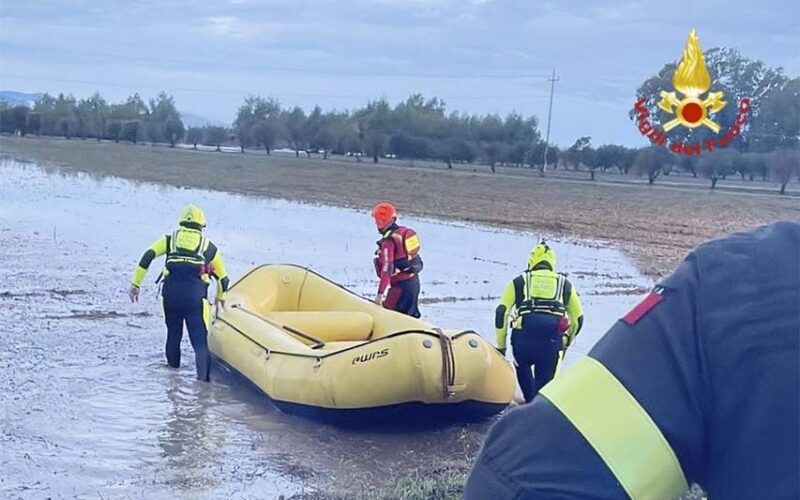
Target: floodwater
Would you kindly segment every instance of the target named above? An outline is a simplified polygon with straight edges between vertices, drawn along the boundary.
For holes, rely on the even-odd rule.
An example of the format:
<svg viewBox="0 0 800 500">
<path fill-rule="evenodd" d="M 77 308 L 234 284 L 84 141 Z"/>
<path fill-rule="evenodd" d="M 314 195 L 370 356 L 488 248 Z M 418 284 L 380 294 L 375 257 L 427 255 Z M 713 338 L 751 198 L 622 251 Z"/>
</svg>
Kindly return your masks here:
<svg viewBox="0 0 800 500">
<path fill-rule="evenodd" d="M 77 175 L 7 159 L 0 161 L 0 403 L 0 498 L 273 498 L 311 491 L 317 486 L 367 488 L 403 471 L 436 467 L 474 452 L 489 423 L 435 430 L 398 432 L 343 430 L 279 413 L 262 397 L 236 379 L 215 370 L 210 385 L 195 381 L 191 347 L 184 341 L 184 364 L 179 371 L 167 369 L 163 358 L 164 326 L 154 284 L 158 263 L 150 270 L 139 305 L 129 304 L 126 294 L 130 275 L 142 251 L 161 234 L 172 231 L 179 208 L 190 202 L 203 206 L 208 218 L 208 234 L 221 247 L 233 279 L 260 263 L 292 263 L 307 266 L 361 294 L 372 296 L 376 287 L 371 259 L 378 236 L 366 212 Z M 525 266 L 528 251 L 540 236 L 407 217 L 402 219 L 420 233 L 425 261 L 423 317 L 445 328 L 473 328 L 491 340 L 496 300 L 508 280 Z M 553 240 L 562 268 L 581 292 L 587 316 L 585 329 L 567 358 L 568 363 L 587 351 L 615 319 L 635 303 L 650 283 L 616 250 Z"/>
</svg>

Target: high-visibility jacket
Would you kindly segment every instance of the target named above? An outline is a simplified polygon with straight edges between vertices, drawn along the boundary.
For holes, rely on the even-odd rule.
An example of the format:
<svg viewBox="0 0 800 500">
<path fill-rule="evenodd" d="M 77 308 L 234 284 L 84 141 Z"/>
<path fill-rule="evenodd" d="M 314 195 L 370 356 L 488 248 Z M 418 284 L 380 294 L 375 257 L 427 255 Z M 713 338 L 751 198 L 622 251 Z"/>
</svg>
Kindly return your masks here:
<svg viewBox="0 0 800 500">
<path fill-rule="evenodd" d="M 181 227 L 171 234 L 162 236 L 151 245 L 143 254 L 132 278 L 132 285 L 139 287 L 151 263 L 155 258 L 166 254 L 165 265 L 162 275 L 165 280 L 199 280 L 207 284 L 212 276 L 217 279 L 217 297 L 222 298 L 227 290 L 229 281 L 221 253 L 211 240 L 205 237 L 201 230 L 185 227 Z"/>
<path fill-rule="evenodd" d="M 546 314 L 562 317 L 566 316 L 570 319 L 567 333 L 569 344 L 579 332 L 583 321 L 582 305 L 576 289 L 563 274 L 557 273 L 544 263 L 532 269 L 528 269 L 507 284 L 497 308 L 495 321 L 497 345 L 500 349 L 505 348 L 507 343 L 507 327 L 510 318 L 512 328 L 520 328 L 524 316 L 531 313 Z"/>
<path fill-rule="evenodd" d="M 380 279 L 379 288 L 379 293 L 383 293 L 390 283 L 394 283 L 414 277 L 422 270 L 423 264 L 420 254 L 421 246 L 416 232 L 409 228 L 393 224 L 382 234 L 382 238 L 377 243 L 378 247 L 374 260 L 376 272 Z"/>
<path fill-rule="evenodd" d="M 590 352 L 544 388 L 531 404 L 508 413 L 490 432 L 466 486 L 466 499 L 577 498 L 614 499 L 671 499 L 682 493 L 692 483 L 697 483 L 714 499 L 800 499 L 800 223 L 782 223 L 705 244 L 689 255 L 676 272 L 612 327 Z"/>
</svg>

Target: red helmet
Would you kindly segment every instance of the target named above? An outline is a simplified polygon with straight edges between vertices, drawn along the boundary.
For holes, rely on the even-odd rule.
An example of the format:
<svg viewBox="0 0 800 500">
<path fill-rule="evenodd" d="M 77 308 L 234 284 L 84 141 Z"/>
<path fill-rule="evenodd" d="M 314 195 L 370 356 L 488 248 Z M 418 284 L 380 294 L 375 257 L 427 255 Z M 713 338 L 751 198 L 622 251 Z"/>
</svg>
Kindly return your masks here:
<svg viewBox="0 0 800 500">
<path fill-rule="evenodd" d="M 391 203 L 385 202 L 380 202 L 373 209 L 372 214 L 378 229 L 382 229 L 392 224 L 397 217 L 397 212 L 395 207 Z"/>
</svg>

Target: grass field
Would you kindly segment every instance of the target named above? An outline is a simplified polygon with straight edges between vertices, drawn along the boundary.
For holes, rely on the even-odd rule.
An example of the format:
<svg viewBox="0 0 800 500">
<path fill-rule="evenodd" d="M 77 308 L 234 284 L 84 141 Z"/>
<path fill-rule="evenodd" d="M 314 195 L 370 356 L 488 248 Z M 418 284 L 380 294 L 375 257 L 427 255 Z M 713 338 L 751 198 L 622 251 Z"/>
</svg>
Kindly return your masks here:
<svg viewBox="0 0 800 500">
<path fill-rule="evenodd" d="M 313 159 L 284 154 L 266 156 L 263 152 L 223 153 L 157 146 L 46 138 L 4 136 L 0 138 L 0 152 L 6 156 L 59 165 L 64 169 L 143 181 L 367 209 L 378 200 L 392 200 L 403 213 L 467 221 L 619 246 L 636 261 L 643 272 L 655 277 L 668 273 L 690 249 L 708 238 L 782 219 L 800 219 L 800 197 L 775 195 L 770 184 L 733 181 L 712 192 L 696 179 L 672 176 L 662 185 L 647 186 L 638 177 L 599 173 L 597 182 L 588 181 L 586 172 L 554 172 L 542 179 L 528 169 L 499 168 L 494 174 L 485 166 L 459 165 L 451 171 L 438 164 L 389 161 L 376 165 L 367 160 L 358 163 L 353 158 Z"/>
</svg>

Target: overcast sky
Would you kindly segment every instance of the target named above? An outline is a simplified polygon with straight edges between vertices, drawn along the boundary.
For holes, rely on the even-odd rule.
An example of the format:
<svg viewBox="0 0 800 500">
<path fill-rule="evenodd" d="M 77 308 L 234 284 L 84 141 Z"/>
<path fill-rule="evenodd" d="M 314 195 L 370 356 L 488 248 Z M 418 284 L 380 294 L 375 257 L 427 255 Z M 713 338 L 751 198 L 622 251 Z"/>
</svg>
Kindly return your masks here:
<svg viewBox="0 0 800 500">
<path fill-rule="evenodd" d="M 523 0 L 242 0 L 192 1 L 152 0 L 126 1 L 70 0 L 28 1 L 4 0 L 0 5 L 0 90 L 67 92 L 83 98 L 96 89 L 113 102 L 135 92 L 149 97 L 162 88 L 176 97 L 179 109 L 230 123 L 245 94 L 275 96 L 285 105 L 346 109 L 383 95 L 395 102 L 414 92 L 444 98 L 450 110 L 505 114 L 513 110 L 537 116 L 545 128 L 551 71 L 554 66 L 560 79 L 556 84 L 551 139 L 561 145 L 570 145 L 579 135 L 591 135 L 594 143 L 645 144 L 627 117 L 636 87 L 668 61 L 679 58 L 689 29 L 696 26 L 704 50 L 717 46 L 737 47 L 744 55 L 785 69 L 789 76 L 800 76 L 800 0 L 737 1 L 640 1 L 612 2 L 599 0 L 551 1 Z"/>
</svg>

